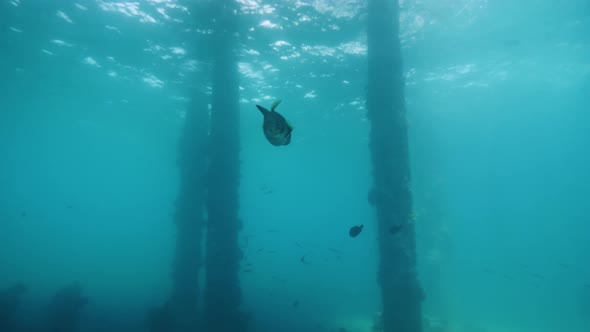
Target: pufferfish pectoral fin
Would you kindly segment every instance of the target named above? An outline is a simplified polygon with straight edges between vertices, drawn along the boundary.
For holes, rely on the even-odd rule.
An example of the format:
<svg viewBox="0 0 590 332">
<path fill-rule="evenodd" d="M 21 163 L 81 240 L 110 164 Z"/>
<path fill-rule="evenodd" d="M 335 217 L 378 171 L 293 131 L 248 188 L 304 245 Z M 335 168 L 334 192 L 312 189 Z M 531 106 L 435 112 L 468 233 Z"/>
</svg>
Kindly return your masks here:
<svg viewBox="0 0 590 332">
<path fill-rule="evenodd" d="M 259 105 L 256 105 L 256 106 L 264 116 L 265 114 L 269 113 L 271 112 L 267 109 Z"/>
<path fill-rule="evenodd" d="M 271 106 L 271 111 L 274 111 L 276 107 L 280 104 L 282 100 L 281 99 L 277 99 Z"/>
</svg>

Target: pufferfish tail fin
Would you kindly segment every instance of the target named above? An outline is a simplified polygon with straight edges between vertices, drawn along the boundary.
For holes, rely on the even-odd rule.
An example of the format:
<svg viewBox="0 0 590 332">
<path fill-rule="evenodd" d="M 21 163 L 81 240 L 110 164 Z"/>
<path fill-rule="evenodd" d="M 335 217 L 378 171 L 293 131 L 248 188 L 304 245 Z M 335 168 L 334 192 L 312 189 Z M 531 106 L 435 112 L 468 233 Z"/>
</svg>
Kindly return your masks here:
<svg viewBox="0 0 590 332">
<path fill-rule="evenodd" d="M 282 100 L 278 99 L 271 105 L 271 112 L 275 110 L 276 107 L 280 104 Z"/>
</svg>

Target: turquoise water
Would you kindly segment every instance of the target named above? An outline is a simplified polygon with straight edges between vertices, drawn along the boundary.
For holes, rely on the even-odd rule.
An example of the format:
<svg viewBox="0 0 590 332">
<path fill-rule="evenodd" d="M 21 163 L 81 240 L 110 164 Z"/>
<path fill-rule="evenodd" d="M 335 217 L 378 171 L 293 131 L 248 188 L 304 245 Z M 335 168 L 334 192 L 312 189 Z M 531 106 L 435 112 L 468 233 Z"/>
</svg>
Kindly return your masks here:
<svg viewBox="0 0 590 332">
<path fill-rule="evenodd" d="M 590 101 L 590 4 L 587 0 L 545 1 L 401 1 L 401 37 L 406 87 L 419 275 L 426 297 L 423 307 L 425 331 L 590 331 L 590 215 L 588 208 L 590 193 Z M 199 8 L 200 1 L 148 0 L 139 2 L 2 0 L 0 8 L 0 291 L 22 281 L 27 289 L 20 299 L 19 318 L 39 329 L 36 318 L 59 288 L 78 281 L 87 300 L 80 323 L 83 331 L 144 331 L 145 311 L 164 302 L 170 291 L 175 239 L 174 204 L 179 191 L 178 144 L 194 83 L 208 80 L 207 46 L 198 37 L 209 18 Z M 336 0 L 263 1 L 239 0 L 242 36 L 237 47 L 240 91 L 241 184 L 240 189 L 241 246 L 248 266 L 241 268 L 243 307 L 256 317 L 254 326 L 264 331 L 269 321 L 277 319 L 303 330 L 332 331 L 341 327 L 350 332 L 371 330 L 380 305 L 376 276 L 378 263 L 374 211 L 366 197 L 372 182 L 368 142 L 370 123 L 366 116 L 366 1 Z M 295 126 L 290 146 L 273 147 L 263 137 L 257 104 L 269 105 L 277 98 L 284 100 L 278 109 Z M 350 239 L 347 229 L 356 224 L 366 225 L 358 238 Z"/>
</svg>

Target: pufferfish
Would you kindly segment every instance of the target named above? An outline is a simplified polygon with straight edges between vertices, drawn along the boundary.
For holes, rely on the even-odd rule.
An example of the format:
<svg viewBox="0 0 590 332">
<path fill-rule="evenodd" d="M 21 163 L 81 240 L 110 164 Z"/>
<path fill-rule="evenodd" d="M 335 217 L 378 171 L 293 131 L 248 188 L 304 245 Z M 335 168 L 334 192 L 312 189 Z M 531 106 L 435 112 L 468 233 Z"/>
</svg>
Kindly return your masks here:
<svg viewBox="0 0 590 332">
<path fill-rule="evenodd" d="M 256 106 L 264 116 L 263 125 L 263 131 L 265 136 L 270 143 L 275 146 L 288 145 L 291 140 L 291 133 L 293 129 L 292 127 L 282 115 L 275 111 L 276 107 L 280 104 L 281 100 L 276 100 L 271 106 L 271 111 L 259 105 Z"/>
</svg>

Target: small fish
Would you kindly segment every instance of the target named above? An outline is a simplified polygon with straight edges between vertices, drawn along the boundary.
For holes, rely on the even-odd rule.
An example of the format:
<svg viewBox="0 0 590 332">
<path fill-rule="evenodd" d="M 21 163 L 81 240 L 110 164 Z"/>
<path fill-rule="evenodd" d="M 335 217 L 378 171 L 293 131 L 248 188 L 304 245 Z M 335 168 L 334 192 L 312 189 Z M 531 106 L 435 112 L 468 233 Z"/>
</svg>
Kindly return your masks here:
<svg viewBox="0 0 590 332">
<path fill-rule="evenodd" d="M 399 224 L 400 225 L 394 225 L 389 229 L 389 233 L 393 235 L 398 233 L 403 229 L 403 225 Z"/>
<path fill-rule="evenodd" d="M 255 235 L 248 235 L 243 238 L 244 240 L 244 247 L 247 247 L 249 244 L 249 239 L 255 237 Z M 243 247 L 242 249 L 244 249 Z"/>
<path fill-rule="evenodd" d="M 304 259 L 307 257 L 305 255 L 300 258 L 300 262 L 305 265 L 307 265 L 310 263 Z"/>
<path fill-rule="evenodd" d="M 504 46 L 511 47 L 516 47 L 521 45 L 521 42 L 519 40 L 513 39 L 508 39 L 503 42 Z"/>
<path fill-rule="evenodd" d="M 359 225 L 361 226 L 354 226 L 350 228 L 349 233 L 350 237 L 354 237 L 358 236 L 361 232 L 363 228 L 364 225 Z"/>
<path fill-rule="evenodd" d="M 256 106 L 264 116 L 263 127 L 263 131 L 265 136 L 270 143 L 275 146 L 288 145 L 291 140 L 291 133 L 293 129 L 291 125 L 286 120 L 282 115 L 275 111 L 276 107 L 280 104 L 281 100 L 276 100 L 271 106 L 271 111 L 259 105 Z"/>
<path fill-rule="evenodd" d="M 0 289 L 0 300 L 0 304 L 4 304 L 1 301 L 6 300 L 8 300 L 20 296 L 27 291 L 27 287 L 23 284 L 22 283 L 18 283 L 6 289 Z"/>
<path fill-rule="evenodd" d="M 282 283 L 286 283 L 287 281 L 287 280 L 278 276 L 274 275 L 273 274 L 272 279 L 273 279 L 277 281 Z"/>
<path fill-rule="evenodd" d="M 265 184 L 260 187 L 260 190 L 266 195 L 272 194 L 273 192 L 271 188 Z"/>
</svg>

